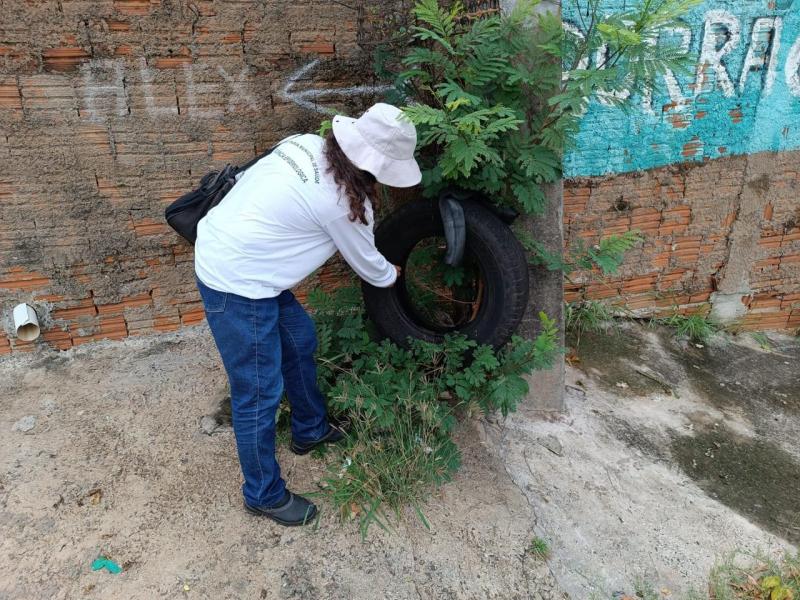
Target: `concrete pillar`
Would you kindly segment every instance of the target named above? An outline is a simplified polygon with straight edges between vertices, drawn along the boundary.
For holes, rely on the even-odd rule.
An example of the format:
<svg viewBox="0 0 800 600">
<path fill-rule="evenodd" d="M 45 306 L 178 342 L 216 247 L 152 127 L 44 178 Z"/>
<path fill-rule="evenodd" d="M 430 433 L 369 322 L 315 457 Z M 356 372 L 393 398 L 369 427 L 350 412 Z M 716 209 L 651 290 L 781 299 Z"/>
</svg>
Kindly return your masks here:
<svg viewBox="0 0 800 600">
<path fill-rule="evenodd" d="M 539 326 L 538 314 L 543 311 L 558 324 L 560 335 L 560 345 L 564 345 L 563 276 L 562 271 L 552 271 L 542 267 L 530 267 L 530 298 L 528 311 L 520 329 L 520 334 L 526 337 L 532 337 L 538 334 Z M 536 413 L 559 412 L 564 410 L 564 396 L 565 368 L 563 357 L 558 357 L 552 369 L 534 372 L 529 378 L 530 393 L 526 401 L 520 405 L 519 411 L 523 413 Z M 524 218 L 524 226 L 527 232 L 544 245 L 549 252 L 560 253 L 563 247 L 563 182 L 547 186 L 545 191 L 548 201 L 546 210 L 542 215 Z M 556 0 L 544 0 L 536 9 L 542 12 L 550 11 L 560 13 L 560 2 Z M 502 0 L 501 4 L 504 11 L 512 10 L 517 0 Z"/>
<path fill-rule="evenodd" d="M 539 331 L 538 313 L 544 312 L 559 325 L 559 345 L 564 346 L 564 327 L 563 272 L 550 270 L 542 266 L 529 267 L 530 289 L 529 309 L 521 328 L 521 334 L 527 337 L 536 336 Z M 520 407 L 521 412 L 556 412 L 564 410 L 565 367 L 563 357 L 559 356 L 552 368 L 548 370 L 536 371 L 529 377 L 530 393 L 526 401 Z M 548 203 L 545 212 L 541 215 L 525 218 L 524 224 L 526 231 L 536 238 L 550 252 L 557 253 L 563 249 L 563 182 L 558 182 L 547 187 L 546 192 Z"/>
<path fill-rule="evenodd" d="M 734 324 L 747 314 L 747 307 L 743 301 L 752 295 L 750 276 L 753 263 L 762 258 L 766 253 L 759 245 L 761 230 L 761 220 L 767 205 L 771 202 L 778 203 L 780 199 L 772 189 L 770 178 L 774 167 L 772 154 L 763 153 L 746 156 L 739 193 L 731 212 L 736 215 L 727 240 L 727 259 L 717 275 L 717 290 L 710 298 L 712 306 L 710 317 L 721 324 Z"/>
</svg>

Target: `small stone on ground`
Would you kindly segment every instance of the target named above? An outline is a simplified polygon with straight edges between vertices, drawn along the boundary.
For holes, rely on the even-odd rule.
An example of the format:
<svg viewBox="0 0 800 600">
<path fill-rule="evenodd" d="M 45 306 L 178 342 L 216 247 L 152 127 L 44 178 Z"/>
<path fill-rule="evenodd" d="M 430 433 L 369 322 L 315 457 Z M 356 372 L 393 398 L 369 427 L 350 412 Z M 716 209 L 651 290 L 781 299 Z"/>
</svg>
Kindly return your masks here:
<svg viewBox="0 0 800 600">
<path fill-rule="evenodd" d="M 17 431 L 25 433 L 31 431 L 35 427 L 36 423 L 36 417 L 29 415 L 22 418 L 15 423 L 12 427 L 12 431 Z"/>
</svg>

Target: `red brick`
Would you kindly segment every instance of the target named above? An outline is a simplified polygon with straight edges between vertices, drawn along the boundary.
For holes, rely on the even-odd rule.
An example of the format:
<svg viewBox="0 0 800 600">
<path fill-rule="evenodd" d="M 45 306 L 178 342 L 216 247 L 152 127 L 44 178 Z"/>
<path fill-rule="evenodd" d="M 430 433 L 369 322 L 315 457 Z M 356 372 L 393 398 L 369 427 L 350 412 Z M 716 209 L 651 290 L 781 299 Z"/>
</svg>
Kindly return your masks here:
<svg viewBox="0 0 800 600">
<path fill-rule="evenodd" d="M 169 233 L 173 232 L 166 223 L 166 222 L 153 219 L 142 219 L 144 220 L 137 221 L 133 223 L 133 228 L 137 236 L 145 236 Z"/>
<path fill-rule="evenodd" d="M 770 236 L 762 236 L 758 243 L 760 247 L 769 248 L 780 248 L 782 235 L 772 235 Z"/>
<path fill-rule="evenodd" d="M 21 352 L 32 352 L 36 350 L 37 346 L 36 342 L 28 342 L 17 339 L 19 338 L 14 338 L 11 340 L 12 352 L 16 353 Z"/>
<path fill-rule="evenodd" d="M 130 25 L 125 21 L 110 19 L 106 21 L 109 31 L 116 32 L 125 32 L 130 30 Z"/>
<path fill-rule="evenodd" d="M 781 309 L 794 308 L 800 308 L 800 293 L 795 293 L 791 294 L 784 294 L 781 299 Z"/>
<path fill-rule="evenodd" d="M 23 290 L 33 290 L 42 288 L 50 285 L 50 279 L 41 273 L 35 272 L 27 272 L 21 268 L 16 267 L 8 270 L 7 274 L 0 279 L 0 289 Z"/>
<path fill-rule="evenodd" d="M 703 316 L 708 314 L 711 308 L 709 304 L 686 305 L 682 304 L 678 309 L 678 313 L 686 316 L 697 315 Z"/>
<path fill-rule="evenodd" d="M 152 305 L 152 298 L 148 292 L 137 296 L 132 296 L 124 299 L 118 303 L 99 305 L 97 307 L 97 312 L 101 315 L 121 314 L 126 309 Z"/>
<path fill-rule="evenodd" d="M 673 296 L 664 296 L 660 298 L 656 299 L 655 304 L 659 307 L 664 307 L 679 306 L 684 305 L 689 303 L 691 297 L 688 295 L 677 295 Z"/>
<path fill-rule="evenodd" d="M 317 41 L 301 45 L 300 50 L 305 53 L 316 53 L 322 55 L 331 55 L 335 54 L 335 46 L 333 43 L 324 41 Z"/>
<path fill-rule="evenodd" d="M 44 67 L 52 71 L 70 71 L 76 69 L 79 64 L 88 60 L 90 56 L 85 50 L 79 47 L 61 47 L 47 49 L 43 51 L 42 55 Z"/>
<path fill-rule="evenodd" d="M 70 303 L 74 305 L 67 308 L 61 308 L 53 311 L 52 315 L 54 319 L 61 320 L 69 320 L 84 316 L 93 316 L 97 314 L 97 309 L 94 304 L 92 298 L 87 298 Z"/>
<path fill-rule="evenodd" d="M 757 269 L 762 269 L 770 267 L 774 267 L 779 265 L 781 261 L 779 257 L 772 257 L 761 260 L 753 262 L 753 267 Z"/>
<path fill-rule="evenodd" d="M 789 312 L 777 313 L 754 313 L 750 312 L 744 317 L 741 324 L 743 328 L 758 328 L 779 330 L 789 328 Z"/>
<path fill-rule="evenodd" d="M 784 234 L 782 238 L 782 245 L 786 245 L 790 242 L 800 240 L 800 228 L 796 228 Z"/>
<path fill-rule="evenodd" d="M 658 235 L 661 236 L 671 235 L 677 233 L 684 233 L 687 229 L 687 225 L 678 223 L 662 223 L 659 227 L 658 231 Z"/>
<path fill-rule="evenodd" d="M 602 284 L 594 284 L 587 287 L 585 294 L 586 299 L 601 299 L 615 297 L 619 295 L 619 289 L 610 285 Z"/>
<path fill-rule="evenodd" d="M 100 333 L 110 335 L 116 335 L 121 334 L 124 338 L 127 334 L 127 326 L 125 320 L 122 316 L 111 316 L 107 317 L 101 317 L 99 327 Z"/>
<path fill-rule="evenodd" d="M 781 307 L 781 298 L 776 296 L 764 295 L 758 295 L 753 297 L 750 303 L 750 308 L 753 309 L 775 308 L 777 309 Z"/>
<path fill-rule="evenodd" d="M 654 290 L 656 285 L 658 274 L 652 274 L 635 278 L 624 281 L 622 289 L 623 293 L 635 293 L 648 290 Z"/>
<path fill-rule="evenodd" d="M 183 68 L 184 65 L 190 65 L 193 61 L 191 56 L 187 54 L 156 58 L 153 62 L 153 66 L 157 69 L 178 69 Z"/>
<path fill-rule="evenodd" d="M 634 296 L 631 298 L 626 298 L 623 303 L 625 307 L 629 310 L 653 309 L 656 308 L 656 300 L 654 297 L 646 296 L 641 297 L 639 296 Z"/>
<path fill-rule="evenodd" d="M 135 15 L 139 16 L 148 14 L 152 9 L 160 4 L 160 0 L 114 0 L 114 7 L 119 13 L 127 15 Z"/>
<path fill-rule="evenodd" d="M 623 234 L 631 230 L 631 226 L 627 223 L 623 224 L 613 225 L 604 225 L 601 231 L 602 238 L 605 238 L 612 235 L 616 235 Z"/>
<path fill-rule="evenodd" d="M 780 262 L 781 266 L 785 265 L 796 264 L 800 264 L 800 253 L 796 254 L 788 255 L 781 257 Z"/>
<path fill-rule="evenodd" d="M 19 89 L 16 84 L 16 82 L 10 82 L 12 83 L 0 84 L 0 109 L 22 110 L 22 100 Z"/>
<path fill-rule="evenodd" d="M 711 292 L 701 292 L 703 293 L 691 294 L 689 301 L 691 303 L 701 303 L 710 301 Z"/>
<path fill-rule="evenodd" d="M 40 338 L 51 346 L 61 350 L 65 350 L 72 347 L 72 339 L 70 334 L 68 331 L 56 330 L 43 331 Z"/>
<path fill-rule="evenodd" d="M 153 328 L 157 331 L 164 332 L 177 330 L 181 324 L 180 318 L 177 316 L 161 316 L 153 319 Z"/>
<path fill-rule="evenodd" d="M 202 321 L 206 317 L 202 308 L 195 308 L 195 309 L 184 312 L 181 313 L 181 323 L 184 325 L 191 325 L 196 324 Z"/>
</svg>

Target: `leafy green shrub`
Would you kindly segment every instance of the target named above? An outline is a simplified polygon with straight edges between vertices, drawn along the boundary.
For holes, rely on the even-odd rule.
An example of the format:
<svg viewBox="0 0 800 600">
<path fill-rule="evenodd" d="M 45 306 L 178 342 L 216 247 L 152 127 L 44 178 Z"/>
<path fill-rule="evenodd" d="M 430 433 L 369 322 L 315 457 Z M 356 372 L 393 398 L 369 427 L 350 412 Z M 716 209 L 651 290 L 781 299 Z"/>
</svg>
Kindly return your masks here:
<svg viewBox="0 0 800 600">
<path fill-rule="evenodd" d="M 571 274 L 579 270 L 598 273 L 602 277 L 616 274 L 623 263 L 625 253 L 643 239 L 641 233 L 636 230 L 629 231 L 622 234 L 615 234 L 605 237 L 596 245 L 589 248 L 583 240 L 576 241 L 568 251 L 562 254 L 557 254 L 550 252 L 540 243 L 524 231 L 518 230 L 517 234 L 523 245 L 530 254 L 530 263 L 543 266 L 550 270 L 561 270 L 569 280 Z"/>
<path fill-rule="evenodd" d="M 673 42 L 660 40 L 659 30 L 673 26 L 698 0 L 644 0 L 634 8 L 611 13 L 600 10 L 599 0 L 572 0 L 584 17 L 583 32 L 564 27 L 558 15 L 535 12 L 540 0 L 519 0 L 513 12 L 469 20 L 459 0 L 444 9 L 438 0 L 418 0 L 413 11 L 417 24 L 411 28 L 407 54 L 399 58 L 404 69 L 395 74 L 396 96 L 391 100 L 408 102 L 404 112 L 417 126 L 419 134 L 419 160 L 423 168 L 423 191 L 433 198 L 449 185 L 479 192 L 498 204 L 509 206 L 525 214 L 541 212 L 546 204 L 543 186 L 561 178 L 561 159 L 591 101 L 596 100 L 623 107 L 653 90 L 657 78 L 669 70 L 679 73 L 689 67 L 688 53 Z M 636 231 L 607 237 L 591 248 L 580 243 L 563 257 L 548 252 L 520 228 L 517 233 L 531 254 L 533 262 L 570 272 L 578 269 L 608 275 L 617 272 L 625 252 L 642 238 Z"/>
<path fill-rule="evenodd" d="M 560 350 L 555 322 L 540 314 L 542 332 L 534 341 L 516 337 L 500 353 L 460 336 L 449 337 L 440 345 L 413 339 L 406 350 L 387 340 L 376 341 L 371 333 L 371 324 L 366 320 L 357 289 L 345 288 L 331 295 L 316 289 L 308 298 L 315 315 L 320 343 L 317 358 L 321 388 L 328 398 L 330 411 L 351 423 L 348 444 L 337 448 L 340 455 L 332 464 L 323 485 L 325 492 L 343 516 L 358 515 L 364 533 L 372 523 L 385 524 L 386 508 L 396 512 L 408 504 L 418 506 L 434 486 L 447 480 L 459 466 L 459 453 L 452 440 L 457 416 L 498 411 L 507 415 L 529 391 L 524 375 L 535 369 L 550 367 Z"/>
<path fill-rule="evenodd" d="M 598 0 L 587 0 L 580 13 L 586 15 L 587 30 L 580 35 L 564 28 L 558 14 L 535 14 L 539 0 L 518 0 L 513 12 L 468 20 L 460 1 L 442 9 L 437 0 L 419 0 L 413 9 L 418 24 L 412 28 L 408 52 L 401 60 L 405 69 L 395 77 L 399 98 L 411 100 L 404 112 L 418 126 L 425 193 L 435 197 L 444 186 L 452 185 L 485 193 L 497 203 L 512 206 L 527 214 L 542 210 L 546 200 L 541 186 L 561 178 L 561 156 L 591 101 L 596 98 L 621 107 L 638 95 L 651 91 L 658 76 L 669 70 L 682 72 L 689 64 L 687 52 L 674 43 L 659 41 L 659 29 L 672 26 L 699 0 L 643 0 L 638 7 L 607 14 L 600 11 Z M 590 68 L 589 57 L 598 55 L 606 47 L 606 60 Z"/>
</svg>

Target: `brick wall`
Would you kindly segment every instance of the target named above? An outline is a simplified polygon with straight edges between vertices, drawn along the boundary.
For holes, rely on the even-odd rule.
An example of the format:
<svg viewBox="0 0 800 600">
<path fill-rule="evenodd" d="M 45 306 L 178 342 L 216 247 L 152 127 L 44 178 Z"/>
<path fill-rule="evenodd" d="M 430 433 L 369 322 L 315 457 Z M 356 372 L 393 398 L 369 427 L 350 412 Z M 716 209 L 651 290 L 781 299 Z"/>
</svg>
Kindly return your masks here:
<svg viewBox="0 0 800 600">
<path fill-rule="evenodd" d="M 213 167 L 229 162 L 243 162 L 288 133 L 313 130 L 334 107 L 354 115 L 373 101 L 371 44 L 398 28 L 412 0 L 212 0 L 45 0 L 5 3 L 0 18 L 0 244 L 0 355 L 45 346 L 66 349 L 95 339 L 116 339 L 198 323 L 204 316 L 194 287 L 191 249 L 169 232 L 162 219 L 163 208 Z M 567 287 L 568 300 L 606 298 L 638 311 L 707 311 L 714 296 L 736 297 L 745 310 L 745 328 L 800 327 L 800 215 L 798 211 L 800 155 L 796 152 L 731 156 L 733 145 L 691 143 L 713 122 L 725 124 L 715 130 L 757 148 L 765 133 L 779 126 L 778 151 L 795 138 L 797 119 L 758 126 L 756 119 L 773 113 L 783 119 L 798 107 L 798 101 L 773 91 L 772 99 L 785 99 L 783 111 L 758 110 L 762 100 L 754 73 L 745 94 L 733 98 L 734 108 L 715 111 L 703 94 L 683 105 L 666 102 L 656 118 L 647 111 L 610 122 L 588 118 L 577 149 L 566 162 L 572 179 L 565 190 L 565 231 L 568 244 L 637 228 L 648 236 L 643 245 L 630 254 L 618 278 L 600 284 L 581 273 Z M 742 31 L 757 42 L 756 19 L 784 15 L 784 45 L 775 69 L 789 68 L 797 23 L 781 1 L 772 4 L 748 3 L 746 9 L 765 12 L 742 17 Z M 44 325 L 41 340 L 26 345 L 12 336 L 11 308 L 20 301 L 34 304 Z M 332 285 L 344 276 L 340 265 L 332 263 L 318 277 Z M 651 145 L 626 144 L 636 132 L 646 132 L 659 131 Z M 610 150 L 620 150 L 600 177 L 593 157 L 612 156 Z M 646 154 L 652 152 L 662 164 L 682 160 L 699 161 L 692 165 L 657 167 Z M 496 7 L 494 0 L 473 3 L 476 10 Z M 649 171 L 613 174 L 617 162 L 623 171 L 654 167 Z M 726 0 L 723 6 L 735 11 L 740 4 Z M 749 139 L 742 131 L 762 134 Z"/>
<path fill-rule="evenodd" d="M 204 317 L 193 281 L 191 248 L 177 239 L 163 222 L 163 208 L 214 166 L 246 160 L 291 132 L 315 130 L 326 112 L 336 108 L 355 114 L 371 103 L 375 94 L 346 88 L 371 85 L 370 43 L 398 25 L 396 21 L 408 13 L 410 1 L 340 3 L 333 0 L 99 0 L 48 0 L 4 3 L 0 21 L 0 205 L 0 354 L 30 349 L 42 344 L 64 349 L 96 339 L 116 339 L 198 323 Z M 34 304 L 44 324 L 41 340 L 27 345 L 12 336 L 11 308 L 20 301 Z M 336 267 L 320 276 L 337 279 Z"/>
<path fill-rule="evenodd" d="M 684 73 L 664 73 L 655 92 L 645 97 L 629 96 L 630 110 L 625 113 L 596 101 L 584 117 L 574 146 L 565 159 L 565 172 L 570 179 L 565 192 L 565 230 L 568 244 L 582 238 L 592 243 L 603 236 L 638 228 L 646 237 L 644 244 L 629 255 L 619 277 L 599 284 L 584 273 L 567 284 L 567 299 L 605 299 L 643 313 L 710 312 L 713 318 L 736 326 L 759 329 L 797 329 L 800 325 L 800 14 L 792 1 L 703 0 L 685 16 L 680 27 L 663 31 L 658 41 L 682 44 L 694 65 Z M 572 4 L 564 3 L 564 19 L 571 32 L 580 37 L 584 20 Z M 623 10 L 626 0 L 600 0 L 601 10 Z M 601 65 L 605 59 L 602 48 L 584 66 Z"/>
<path fill-rule="evenodd" d="M 742 200 L 745 190 L 754 196 L 753 243 L 746 258 L 749 291 L 739 298 L 748 312 L 738 323 L 745 329 L 800 329 L 800 152 L 761 155 L 768 166 L 768 173 L 752 174 L 747 168 L 753 157 L 730 157 L 702 164 L 677 165 L 633 174 L 574 179 L 568 182 L 564 195 L 564 228 L 568 245 L 582 239 L 588 245 L 596 244 L 601 237 L 636 229 L 644 235 L 644 242 L 628 254 L 619 275 L 602 281 L 589 273 L 578 273 L 566 283 L 566 301 L 603 300 L 642 314 L 707 313 L 711 308 L 711 295 L 717 292 L 734 248 L 735 225 L 743 215 Z"/>
</svg>

